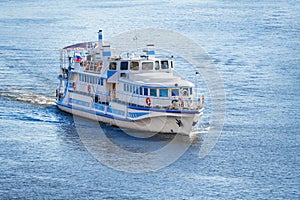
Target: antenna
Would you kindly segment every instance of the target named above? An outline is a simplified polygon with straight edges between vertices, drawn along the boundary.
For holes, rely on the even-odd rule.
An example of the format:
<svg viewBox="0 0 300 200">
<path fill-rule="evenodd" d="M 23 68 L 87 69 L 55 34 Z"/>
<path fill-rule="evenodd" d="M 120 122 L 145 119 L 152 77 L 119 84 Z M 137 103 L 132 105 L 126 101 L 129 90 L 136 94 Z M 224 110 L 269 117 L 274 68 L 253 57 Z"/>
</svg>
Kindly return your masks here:
<svg viewBox="0 0 300 200">
<path fill-rule="evenodd" d="M 197 99 L 199 94 L 197 93 L 199 93 L 198 82 L 198 77 L 199 73 L 197 70 L 195 73 L 195 89 L 196 97 Z"/>
<path fill-rule="evenodd" d="M 135 29 L 135 36 L 133 37 L 133 41 L 135 41 L 135 46 L 137 54 L 138 52 L 137 41 L 138 39 L 137 34 Z"/>
</svg>

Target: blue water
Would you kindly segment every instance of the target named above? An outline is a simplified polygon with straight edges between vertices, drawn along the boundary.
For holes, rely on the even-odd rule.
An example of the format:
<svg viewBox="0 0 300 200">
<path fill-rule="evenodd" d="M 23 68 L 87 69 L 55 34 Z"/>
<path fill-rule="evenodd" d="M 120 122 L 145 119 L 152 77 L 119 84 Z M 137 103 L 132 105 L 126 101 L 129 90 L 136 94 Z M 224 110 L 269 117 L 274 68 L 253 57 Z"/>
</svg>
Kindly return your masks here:
<svg viewBox="0 0 300 200">
<path fill-rule="evenodd" d="M 0 7 L 0 137 L 0 199 L 166 199 L 300 199 L 300 193 L 300 143 L 300 105 L 300 3 L 296 1 L 274 1 L 264 0 L 256 1 L 196 0 L 134 1 L 130 2 L 118 0 L 110 1 L 92 1 L 76 2 L 67 0 L 57 1 L 38 1 L 0 0 Z M 92 156 L 83 144 L 77 132 L 72 116 L 59 111 L 53 104 L 54 92 L 58 82 L 56 78 L 59 70 L 59 48 L 78 42 L 97 40 L 97 29 L 103 29 L 105 39 L 125 31 L 148 27 L 167 29 L 178 32 L 194 40 L 207 52 L 222 78 L 226 95 L 226 119 L 221 136 L 210 154 L 202 159 L 199 158 L 199 150 L 202 144 L 201 140 L 194 142 L 186 152 L 177 161 L 166 167 L 156 171 L 147 173 L 128 173 L 115 170 L 104 165 Z M 139 152 L 156 149 L 168 143 L 172 139 L 163 137 L 157 137 L 139 140 L 121 133 L 123 132 L 115 127 L 103 126 L 109 138 L 125 149 Z M 209 96 L 206 113 L 201 122 L 209 125 Z"/>
</svg>

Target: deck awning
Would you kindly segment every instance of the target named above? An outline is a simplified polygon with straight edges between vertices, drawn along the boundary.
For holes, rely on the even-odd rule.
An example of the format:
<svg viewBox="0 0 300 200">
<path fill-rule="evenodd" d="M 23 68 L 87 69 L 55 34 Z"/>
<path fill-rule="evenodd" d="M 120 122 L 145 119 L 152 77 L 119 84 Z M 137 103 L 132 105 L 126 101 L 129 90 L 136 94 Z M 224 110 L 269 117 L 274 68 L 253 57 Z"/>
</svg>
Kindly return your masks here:
<svg viewBox="0 0 300 200">
<path fill-rule="evenodd" d="M 83 50 L 89 48 L 94 48 L 96 44 L 95 42 L 86 42 L 82 43 L 79 43 L 67 46 L 62 49 L 65 50 L 70 51 L 77 50 Z"/>
</svg>

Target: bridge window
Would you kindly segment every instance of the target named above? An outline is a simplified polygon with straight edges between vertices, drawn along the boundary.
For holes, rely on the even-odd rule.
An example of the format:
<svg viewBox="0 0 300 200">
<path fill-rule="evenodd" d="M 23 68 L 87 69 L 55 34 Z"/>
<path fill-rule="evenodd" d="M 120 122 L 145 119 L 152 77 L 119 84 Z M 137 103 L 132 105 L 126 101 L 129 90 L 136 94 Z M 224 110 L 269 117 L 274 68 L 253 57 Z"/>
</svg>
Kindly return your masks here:
<svg viewBox="0 0 300 200">
<path fill-rule="evenodd" d="M 139 95 L 143 95 L 143 88 L 141 86 L 139 89 Z"/>
<path fill-rule="evenodd" d="M 127 76 L 127 74 L 125 73 L 121 73 L 120 76 L 122 78 L 126 78 Z"/>
<path fill-rule="evenodd" d="M 145 87 L 144 90 L 144 96 L 148 96 L 148 88 Z"/>
<path fill-rule="evenodd" d="M 142 70 L 153 70 L 153 63 L 151 62 L 143 62 L 142 65 Z"/>
<path fill-rule="evenodd" d="M 190 95 L 192 95 L 192 88 L 190 88 Z"/>
<path fill-rule="evenodd" d="M 168 69 L 169 67 L 168 61 L 161 61 L 161 69 Z"/>
<path fill-rule="evenodd" d="M 150 96 L 157 96 L 157 90 L 156 89 L 152 89 L 151 87 L 150 92 Z"/>
<path fill-rule="evenodd" d="M 136 86 L 133 85 L 133 93 L 136 94 Z"/>
<path fill-rule="evenodd" d="M 127 90 L 127 87 L 125 83 L 123 85 L 123 89 L 126 93 Z"/>
<path fill-rule="evenodd" d="M 128 70 L 128 62 L 121 62 L 121 64 L 120 69 L 123 70 Z"/>
<path fill-rule="evenodd" d="M 159 61 L 155 61 L 155 70 L 159 70 L 160 69 L 159 65 Z"/>
<path fill-rule="evenodd" d="M 189 95 L 188 88 L 182 88 L 181 93 L 182 96 L 188 96 Z"/>
<path fill-rule="evenodd" d="M 97 95 L 95 95 L 94 101 L 97 102 L 99 101 L 99 96 Z"/>
<path fill-rule="evenodd" d="M 179 96 L 179 89 L 172 89 L 171 91 L 171 95 L 174 96 Z"/>
<path fill-rule="evenodd" d="M 137 71 L 139 70 L 139 62 L 136 62 L 134 61 L 130 63 L 130 70 Z"/>
<path fill-rule="evenodd" d="M 116 70 L 117 68 L 117 63 L 115 62 L 110 62 L 109 67 L 110 70 Z"/>
<path fill-rule="evenodd" d="M 168 89 L 160 89 L 159 92 L 159 96 L 162 97 L 168 97 Z"/>
</svg>

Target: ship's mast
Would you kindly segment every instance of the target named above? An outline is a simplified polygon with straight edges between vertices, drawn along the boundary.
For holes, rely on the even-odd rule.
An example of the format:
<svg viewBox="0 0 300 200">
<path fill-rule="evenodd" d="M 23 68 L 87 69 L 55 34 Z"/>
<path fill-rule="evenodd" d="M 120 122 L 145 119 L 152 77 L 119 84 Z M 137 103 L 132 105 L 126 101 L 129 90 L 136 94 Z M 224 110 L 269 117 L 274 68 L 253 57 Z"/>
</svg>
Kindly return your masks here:
<svg viewBox="0 0 300 200">
<path fill-rule="evenodd" d="M 103 39 L 102 30 L 99 30 L 98 33 L 98 45 L 99 49 L 101 49 L 103 45 Z"/>
</svg>

